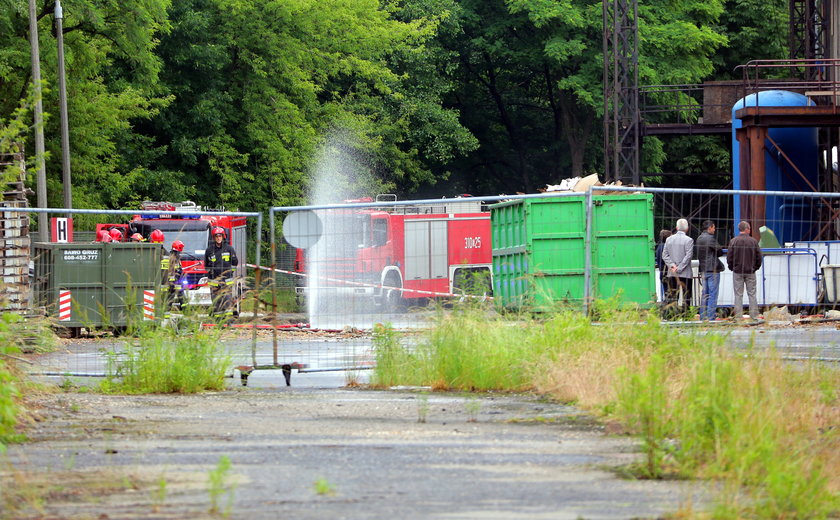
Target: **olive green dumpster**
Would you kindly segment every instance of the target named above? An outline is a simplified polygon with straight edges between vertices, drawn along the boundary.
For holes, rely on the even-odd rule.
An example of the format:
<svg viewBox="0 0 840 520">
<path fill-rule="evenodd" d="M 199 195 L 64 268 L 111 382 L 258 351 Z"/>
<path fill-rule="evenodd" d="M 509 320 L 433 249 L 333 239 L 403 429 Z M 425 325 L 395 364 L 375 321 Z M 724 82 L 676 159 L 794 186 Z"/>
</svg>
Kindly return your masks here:
<svg viewBox="0 0 840 520">
<path fill-rule="evenodd" d="M 59 325 L 76 331 L 80 328 L 125 328 L 131 320 L 144 321 L 153 321 L 158 318 L 157 305 L 160 299 L 161 259 L 164 251 L 160 244 L 126 243 L 37 243 L 33 245 L 35 300 Z"/>
<path fill-rule="evenodd" d="M 545 311 L 557 308 L 557 302 L 564 302 L 581 309 L 585 293 L 586 245 L 586 198 L 583 194 L 544 198 L 522 199 L 505 202 L 491 206 L 491 219 L 493 250 L 494 297 L 499 308 Z M 605 299 L 618 296 L 622 302 L 632 302 L 647 307 L 655 302 L 653 207 L 653 194 L 594 195 L 591 239 L 592 298 Z"/>
</svg>

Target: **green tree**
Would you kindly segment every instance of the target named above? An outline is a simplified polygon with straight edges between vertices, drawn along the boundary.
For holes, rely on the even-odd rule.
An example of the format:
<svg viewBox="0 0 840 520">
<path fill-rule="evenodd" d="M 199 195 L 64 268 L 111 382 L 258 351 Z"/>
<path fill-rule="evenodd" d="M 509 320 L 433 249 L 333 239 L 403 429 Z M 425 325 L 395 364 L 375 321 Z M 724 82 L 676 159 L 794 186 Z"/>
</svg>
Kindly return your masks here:
<svg viewBox="0 0 840 520">
<path fill-rule="evenodd" d="M 729 43 L 721 48 L 713 55 L 714 72 L 702 80 L 742 80 L 742 72 L 737 67 L 755 59 L 787 59 L 789 52 L 788 46 L 789 26 L 788 0 L 726 0 L 724 10 L 718 23 L 719 31 L 727 37 Z M 662 178 L 658 184 L 666 187 L 689 186 L 708 188 L 732 188 L 730 175 L 713 176 L 709 173 L 731 172 L 731 138 L 729 134 L 716 136 L 678 136 L 668 139 L 663 139 L 665 160 L 662 166 L 663 171 L 707 175 L 690 177 L 676 176 Z M 766 71 L 773 74 L 787 75 L 790 71 L 778 69 Z"/>
<path fill-rule="evenodd" d="M 482 147 L 463 163 L 463 185 L 482 191 L 501 186 L 507 191 L 532 191 L 541 184 L 591 171 L 600 165 L 601 149 L 600 141 L 603 100 L 602 88 L 602 2 L 590 0 L 563 0 L 551 2 L 540 0 L 462 0 L 463 34 L 446 43 L 450 49 L 460 49 L 461 86 L 451 102 L 465 114 L 466 125 L 480 140 Z M 712 54 L 727 41 L 714 26 L 722 12 L 723 0 L 676 2 L 662 0 L 642 3 L 639 8 L 640 83 L 681 83 L 700 80 L 712 71 Z M 656 143 L 645 154 L 654 163 L 663 159 Z"/>
<path fill-rule="evenodd" d="M 166 14 L 169 0 L 67 0 L 63 3 L 68 103 L 74 196 L 74 205 L 78 207 L 109 207 L 117 205 L 135 189 L 134 180 L 143 173 L 136 164 L 125 159 L 146 148 L 147 143 L 139 142 L 133 134 L 133 126 L 137 120 L 150 117 L 166 102 L 156 87 L 160 62 L 154 53 L 157 35 L 167 29 Z M 0 0 L 0 117 L 10 114 L 31 83 L 27 2 Z M 37 8 L 42 74 L 46 87 L 43 102 L 47 118 L 44 129 L 47 154 L 48 194 L 50 205 L 60 206 L 62 199 L 57 89 L 48 87 L 56 85 L 57 64 L 53 20 L 54 1 L 38 0 Z"/>
<path fill-rule="evenodd" d="M 162 82 L 176 99 L 143 129 L 158 147 L 168 146 L 159 166 L 165 170 L 183 172 L 186 182 L 196 186 L 197 199 L 239 209 L 300 202 L 307 192 L 318 149 L 330 139 L 339 139 L 334 145 L 343 148 L 343 157 L 360 169 L 369 189 L 410 189 L 435 181 L 428 163 L 442 164 L 475 144 L 454 113 L 440 107 L 441 88 L 423 60 L 424 46 L 434 35 L 442 16 L 425 9 L 401 11 L 373 0 L 181 0 L 171 10 L 173 30 L 161 39 Z M 421 81 L 413 81 L 415 72 L 422 72 Z"/>
<path fill-rule="evenodd" d="M 728 37 L 729 44 L 719 50 L 713 58 L 715 66 L 714 80 L 741 79 L 741 74 L 735 67 L 757 59 L 786 59 L 789 54 L 788 44 L 789 38 L 789 0 L 726 0 L 725 9 L 720 18 L 720 31 Z"/>
</svg>

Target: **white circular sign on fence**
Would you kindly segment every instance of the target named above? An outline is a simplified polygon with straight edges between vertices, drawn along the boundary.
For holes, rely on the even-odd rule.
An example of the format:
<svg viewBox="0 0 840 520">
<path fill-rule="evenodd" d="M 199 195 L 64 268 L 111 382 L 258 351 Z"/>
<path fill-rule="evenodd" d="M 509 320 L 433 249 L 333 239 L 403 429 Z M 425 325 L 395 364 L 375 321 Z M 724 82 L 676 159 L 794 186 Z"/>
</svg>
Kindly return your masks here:
<svg viewBox="0 0 840 520">
<path fill-rule="evenodd" d="M 317 214 L 312 211 L 293 211 L 283 220 L 283 232 L 285 240 L 293 246 L 302 249 L 310 248 L 318 242 L 323 233 L 323 224 Z"/>
</svg>

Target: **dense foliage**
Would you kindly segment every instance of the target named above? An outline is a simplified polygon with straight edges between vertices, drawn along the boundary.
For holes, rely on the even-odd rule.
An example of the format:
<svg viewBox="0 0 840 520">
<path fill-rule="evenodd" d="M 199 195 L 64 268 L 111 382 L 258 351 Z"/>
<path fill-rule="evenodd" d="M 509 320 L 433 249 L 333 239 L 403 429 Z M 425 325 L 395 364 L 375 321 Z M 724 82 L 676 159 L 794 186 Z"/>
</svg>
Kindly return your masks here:
<svg viewBox="0 0 840 520">
<path fill-rule="evenodd" d="M 337 150 L 343 167 L 356 171 L 359 181 L 350 195 L 369 195 L 377 189 L 404 195 L 441 196 L 464 192 L 482 194 L 532 190 L 572 175 L 600 171 L 602 99 L 602 0 L 77 0 L 66 0 L 63 5 L 75 205 L 79 207 L 110 208 L 133 207 L 142 199 L 193 199 L 200 203 L 244 210 L 304 201 L 312 185 L 313 171 L 325 147 Z M 640 83 L 681 83 L 732 77 L 734 66 L 748 59 L 785 56 L 786 4 L 783 0 L 653 0 L 640 3 Z M 0 0 L 0 118 L 9 118 L 31 85 L 27 3 L 20 0 Z M 52 0 L 37 0 L 46 122 L 48 189 L 52 206 L 61 202 L 56 43 Z M 645 170 L 719 168 L 728 154 L 717 144 L 664 143 L 650 139 L 644 152 Z"/>
</svg>

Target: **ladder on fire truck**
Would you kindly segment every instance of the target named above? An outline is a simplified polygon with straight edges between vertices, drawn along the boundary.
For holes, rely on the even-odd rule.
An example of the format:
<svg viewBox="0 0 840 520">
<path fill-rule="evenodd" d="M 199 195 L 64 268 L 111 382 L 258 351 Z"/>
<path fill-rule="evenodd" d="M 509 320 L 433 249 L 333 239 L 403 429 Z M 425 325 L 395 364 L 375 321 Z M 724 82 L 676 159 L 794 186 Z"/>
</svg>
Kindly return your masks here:
<svg viewBox="0 0 840 520">
<path fill-rule="evenodd" d="M 197 205 L 192 201 L 177 202 L 177 203 L 161 201 L 143 201 L 141 204 L 141 209 L 145 211 L 183 212 L 198 211 L 202 211 L 202 207 Z"/>
</svg>

